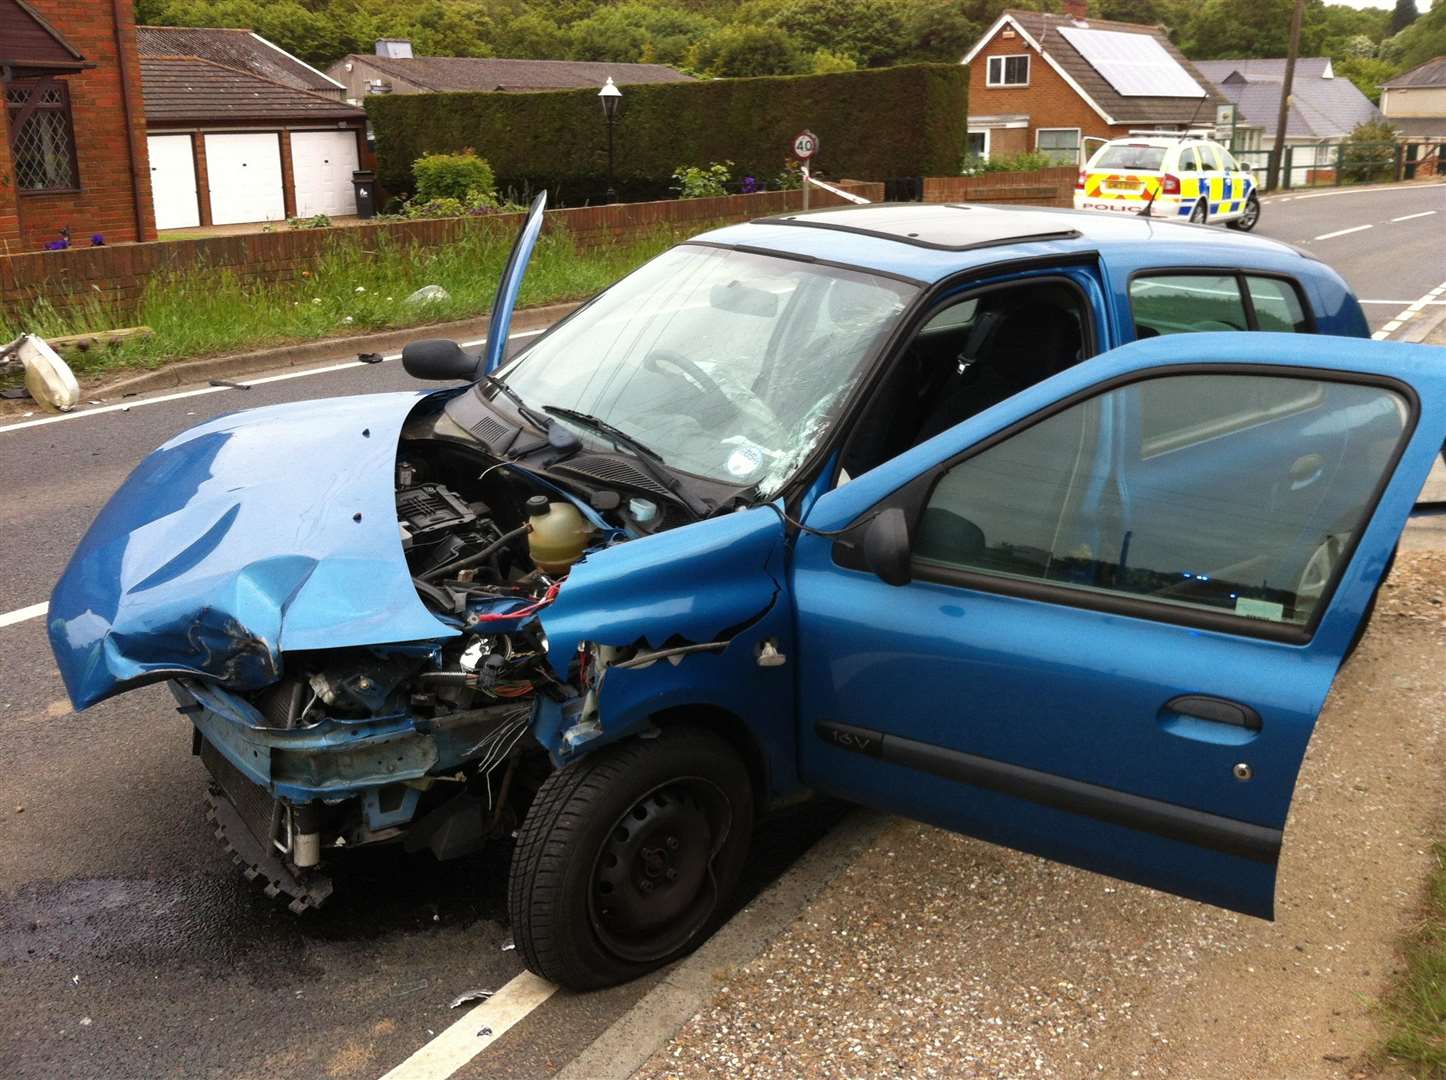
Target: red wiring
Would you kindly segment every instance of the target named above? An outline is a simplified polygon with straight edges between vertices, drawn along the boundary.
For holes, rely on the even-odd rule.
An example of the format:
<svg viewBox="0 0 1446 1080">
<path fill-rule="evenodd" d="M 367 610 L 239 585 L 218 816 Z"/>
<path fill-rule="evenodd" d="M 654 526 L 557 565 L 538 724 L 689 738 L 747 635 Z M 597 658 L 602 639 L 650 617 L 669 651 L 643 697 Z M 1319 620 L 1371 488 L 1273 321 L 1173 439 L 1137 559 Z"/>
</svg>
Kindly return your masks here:
<svg viewBox="0 0 1446 1080">
<path fill-rule="evenodd" d="M 556 581 L 551 584 L 545 594 L 534 603 L 513 611 L 502 613 L 491 613 L 479 614 L 474 617 L 476 622 L 486 622 L 510 620 L 523 618 L 534 614 L 550 604 L 556 596 L 565 578 Z"/>
</svg>

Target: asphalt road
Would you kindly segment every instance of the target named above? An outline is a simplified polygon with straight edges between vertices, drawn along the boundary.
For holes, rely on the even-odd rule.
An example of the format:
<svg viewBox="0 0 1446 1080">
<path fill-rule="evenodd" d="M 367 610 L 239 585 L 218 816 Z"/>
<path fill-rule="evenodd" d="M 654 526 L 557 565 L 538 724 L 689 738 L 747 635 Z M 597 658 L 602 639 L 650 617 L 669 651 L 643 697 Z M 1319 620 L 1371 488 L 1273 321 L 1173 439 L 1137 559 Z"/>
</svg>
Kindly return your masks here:
<svg viewBox="0 0 1446 1080">
<path fill-rule="evenodd" d="M 1294 244 L 1334 267 L 1342 274 L 1362 301 L 1373 330 L 1379 330 L 1407 306 L 1446 280 L 1446 182 L 1395 187 L 1367 188 L 1324 188 L 1266 197 L 1255 233 Z"/>
<path fill-rule="evenodd" d="M 296 1076 L 365 1077 L 384 1073 L 457 1018 L 446 1004 L 465 989 L 499 987 L 522 969 L 505 924 L 505 850 L 445 865 L 385 852 L 358 852 L 337 876 L 336 896 L 322 912 L 297 919 L 243 882 L 204 826 L 204 769 L 189 754 L 188 726 L 163 688 L 143 689 L 72 716 L 45 640 L 43 617 L 5 624 L 5 615 L 43 600 L 96 512 L 138 460 L 163 440 L 216 414 L 274 402 L 417 386 L 394 361 L 155 402 L 18 430 L 3 430 L 23 418 L 0 414 L 0 419 L 0 709 L 0 993 L 0 1077 Z M 1446 185 L 1387 191 L 1310 194 L 1267 202 L 1259 232 L 1301 245 L 1338 268 L 1363 298 L 1392 301 L 1367 307 L 1374 327 L 1446 279 Z M 652 985 L 646 980 L 593 996 L 558 993 L 457 1076 L 549 1077 Z M 771 879 L 830 825 L 838 808 L 825 806 L 788 816 L 767 829 L 749 878 L 755 890 Z M 1328 233 L 1365 224 L 1371 228 L 1333 238 Z"/>
</svg>

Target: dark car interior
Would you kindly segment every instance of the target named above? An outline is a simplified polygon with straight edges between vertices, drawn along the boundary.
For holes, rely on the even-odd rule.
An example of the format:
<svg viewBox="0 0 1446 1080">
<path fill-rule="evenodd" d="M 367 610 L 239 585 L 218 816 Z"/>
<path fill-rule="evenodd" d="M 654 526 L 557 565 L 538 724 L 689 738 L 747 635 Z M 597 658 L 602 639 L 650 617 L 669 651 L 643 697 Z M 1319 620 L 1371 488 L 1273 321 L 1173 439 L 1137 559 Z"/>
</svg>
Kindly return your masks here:
<svg viewBox="0 0 1446 1080">
<path fill-rule="evenodd" d="M 1085 358 L 1090 348 L 1086 303 L 1076 288 L 1059 281 L 1043 281 L 990 290 L 957 300 L 935 312 L 910 342 L 897 362 L 883 375 L 843 456 L 843 470 L 854 477 Z"/>
</svg>

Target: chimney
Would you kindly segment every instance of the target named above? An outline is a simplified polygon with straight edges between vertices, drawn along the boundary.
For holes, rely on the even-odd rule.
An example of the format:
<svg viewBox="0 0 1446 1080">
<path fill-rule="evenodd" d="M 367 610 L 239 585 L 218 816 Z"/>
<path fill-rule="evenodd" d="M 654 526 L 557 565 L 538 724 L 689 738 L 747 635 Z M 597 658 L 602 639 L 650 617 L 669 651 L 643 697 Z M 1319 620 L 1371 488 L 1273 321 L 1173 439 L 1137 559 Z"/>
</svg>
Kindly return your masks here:
<svg viewBox="0 0 1446 1080">
<path fill-rule="evenodd" d="M 1063 6 L 1065 14 L 1076 20 L 1085 20 L 1088 16 L 1088 0 L 1063 0 Z"/>
<path fill-rule="evenodd" d="M 408 59 L 413 58 L 412 45 L 409 39 L 393 39 L 383 38 L 375 41 L 375 55 L 385 58 L 398 59 Z"/>
</svg>

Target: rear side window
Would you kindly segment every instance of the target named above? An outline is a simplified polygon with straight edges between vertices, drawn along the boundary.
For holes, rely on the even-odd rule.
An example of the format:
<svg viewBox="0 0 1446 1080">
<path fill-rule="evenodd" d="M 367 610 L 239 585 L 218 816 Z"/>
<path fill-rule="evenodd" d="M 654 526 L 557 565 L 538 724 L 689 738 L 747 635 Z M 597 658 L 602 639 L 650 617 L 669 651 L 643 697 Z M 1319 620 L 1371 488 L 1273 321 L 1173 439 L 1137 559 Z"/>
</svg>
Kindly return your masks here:
<svg viewBox="0 0 1446 1080">
<path fill-rule="evenodd" d="M 1303 333 L 1311 331 L 1311 324 L 1297 286 L 1287 279 L 1240 273 L 1214 273 L 1206 274 L 1137 275 L 1130 283 L 1130 294 L 1137 339 L 1142 339 L 1165 334 L 1239 330 L 1260 330 Z"/>
<path fill-rule="evenodd" d="M 1308 327 L 1298 293 L 1290 284 L 1280 279 L 1247 276 L 1245 280 L 1257 321 L 1258 329 L 1285 332 L 1308 332 Z"/>
<path fill-rule="evenodd" d="M 1159 170 L 1162 166 L 1166 153 L 1166 148 L 1141 144 L 1112 144 L 1106 146 L 1092 166 L 1102 168 Z"/>
</svg>

